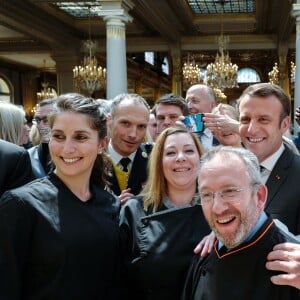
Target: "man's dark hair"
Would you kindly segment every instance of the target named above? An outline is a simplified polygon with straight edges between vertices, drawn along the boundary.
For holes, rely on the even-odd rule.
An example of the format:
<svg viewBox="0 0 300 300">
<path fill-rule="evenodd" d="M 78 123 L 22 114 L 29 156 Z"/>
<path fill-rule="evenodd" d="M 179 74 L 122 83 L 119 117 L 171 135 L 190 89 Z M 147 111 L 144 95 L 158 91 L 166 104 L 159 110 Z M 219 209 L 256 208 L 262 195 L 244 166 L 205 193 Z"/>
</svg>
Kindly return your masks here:
<svg viewBox="0 0 300 300">
<path fill-rule="evenodd" d="M 290 99 L 283 89 L 277 85 L 276 85 L 269 83 L 260 83 L 256 84 L 253 84 L 246 88 L 240 97 L 238 102 L 238 106 L 240 103 L 246 95 L 247 95 L 251 97 L 261 97 L 266 98 L 269 96 L 275 96 L 281 104 L 282 106 L 282 110 L 280 118 L 280 123 L 285 117 L 290 115 L 291 109 Z"/>
<path fill-rule="evenodd" d="M 184 116 L 188 115 L 188 107 L 186 102 L 184 98 L 178 95 L 177 95 L 170 93 L 171 94 L 166 94 L 162 96 L 162 97 L 158 99 L 155 105 L 156 108 L 158 104 L 170 105 L 174 105 L 177 106 L 181 109 L 182 113 Z M 156 117 L 156 111 L 154 108 L 153 112 Z"/>
</svg>

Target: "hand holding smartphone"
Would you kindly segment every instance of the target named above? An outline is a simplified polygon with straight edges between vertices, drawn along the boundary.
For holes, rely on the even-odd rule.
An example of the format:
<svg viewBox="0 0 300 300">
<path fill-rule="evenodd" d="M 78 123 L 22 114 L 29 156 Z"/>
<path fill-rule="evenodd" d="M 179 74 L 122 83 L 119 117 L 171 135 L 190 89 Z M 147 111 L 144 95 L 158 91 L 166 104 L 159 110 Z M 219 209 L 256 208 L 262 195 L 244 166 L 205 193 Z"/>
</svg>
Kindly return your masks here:
<svg viewBox="0 0 300 300">
<path fill-rule="evenodd" d="M 189 131 L 194 132 L 203 132 L 205 128 L 204 127 L 203 119 L 204 115 L 203 113 L 199 113 L 197 114 L 189 115 L 184 118 L 183 122 Z"/>
</svg>

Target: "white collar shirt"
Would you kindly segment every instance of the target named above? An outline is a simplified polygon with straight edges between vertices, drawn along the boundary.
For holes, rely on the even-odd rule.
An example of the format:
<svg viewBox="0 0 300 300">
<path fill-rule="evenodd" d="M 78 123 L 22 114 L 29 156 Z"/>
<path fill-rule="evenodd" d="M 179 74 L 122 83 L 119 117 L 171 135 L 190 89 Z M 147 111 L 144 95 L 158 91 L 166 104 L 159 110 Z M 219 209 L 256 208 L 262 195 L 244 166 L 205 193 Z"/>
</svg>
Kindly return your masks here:
<svg viewBox="0 0 300 300">
<path fill-rule="evenodd" d="M 261 173 L 262 177 L 264 183 L 266 183 L 273 169 L 279 158 L 283 152 L 284 151 L 284 147 L 283 143 L 282 143 L 278 150 L 266 159 L 259 164 L 264 167 L 264 169 Z"/>
<path fill-rule="evenodd" d="M 109 155 L 114 164 L 118 165 L 117 166 L 122 168 L 122 164 L 121 166 L 120 161 L 124 156 L 121 155 L 117 152 L 115 150 L 112 145 L 111 141 L 110 140 L 107 150 L 107 152 Z M 131 162 L 129 163 L 128 168 L 130 170 L 132 166 L 132 163 L 135 157 L 136 153 L 136 151 L 135 151 L 129 155 L 128 158 L 130 158 Z"/>
<path fill-rule="evenodd" d="M 213 146 L 213 135 L 211 131 L 207 128 L 206 127 L 201 136 L 201 143 L 203 147 L 205 152 L 209 151 Z"/>
</svg>

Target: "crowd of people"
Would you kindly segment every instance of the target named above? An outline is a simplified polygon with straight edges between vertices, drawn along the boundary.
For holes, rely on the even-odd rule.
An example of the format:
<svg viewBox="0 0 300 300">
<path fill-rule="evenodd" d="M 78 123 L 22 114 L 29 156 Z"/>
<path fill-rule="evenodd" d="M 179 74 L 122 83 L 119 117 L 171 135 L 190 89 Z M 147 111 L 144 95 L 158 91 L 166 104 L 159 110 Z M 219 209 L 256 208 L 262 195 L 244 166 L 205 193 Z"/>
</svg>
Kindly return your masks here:
<svg viewBox="0 0 300 300">
<path fill-rule="evenodd" d="M 40 102 L 36 110 L 30 134 L 23 109 L 12 104 L 0 106 L 1 139 L 0 144 L 0 220 L 0 299 L 87 299 L 183 299 L 300 299 L 300 156 L 292 141 L 285 137 L 290 127 L 291 106 L 289 97 L 280 87 L 268 83 L 252 84 L 242 93 L 236 107 L 226 104 L 218 104 L 213 89 L 200 83 L 189 88 L 185 98 L 170 93 L 158 98 L 152 110 L 144 98 L 136 94 L 121 94 L 110 100 L 96 100 L 73 92 Z M 184 119 L 188 114 L 203 113 L 204 131 L 194 133 L 184 126 Z M 294 117 L 300 126 L 300 108 L 296 108 Z"/>
</svg>

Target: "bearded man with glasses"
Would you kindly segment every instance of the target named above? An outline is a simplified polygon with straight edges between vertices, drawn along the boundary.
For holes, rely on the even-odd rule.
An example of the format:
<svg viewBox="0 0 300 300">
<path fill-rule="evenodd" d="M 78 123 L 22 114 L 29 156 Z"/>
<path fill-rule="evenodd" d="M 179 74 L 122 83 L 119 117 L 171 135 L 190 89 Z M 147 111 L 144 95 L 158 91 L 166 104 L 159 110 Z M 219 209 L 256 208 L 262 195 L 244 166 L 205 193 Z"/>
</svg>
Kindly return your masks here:
<svg viewBox="0 0 300 300">
<path fill-rule="evenodd" d="M 258 161 L 253 153 L 243 148 L 217 147 L 204 155 L 201 160 L 199 175 L 199 192 L 204 216 L 217 237 L 213 251 L 206 257 L 195 256 L 190 267 L 181 300 L 194 299 L 208 299 L 212 300 L 223 299 L 258 299 L 295 300 L 300 298 L 300 291 L 293 287 L 274 285 L 269 278 L 276 272 L 267 270 L 265 266 L 267 255 L 276 244 L 286 242 L 298 243 L 296 238 L 286 230 L 286 226 L 274 219 L 264 212 L 264 207 L 268 193 L 267 188 L 262 182 Z"/>
</svg>

